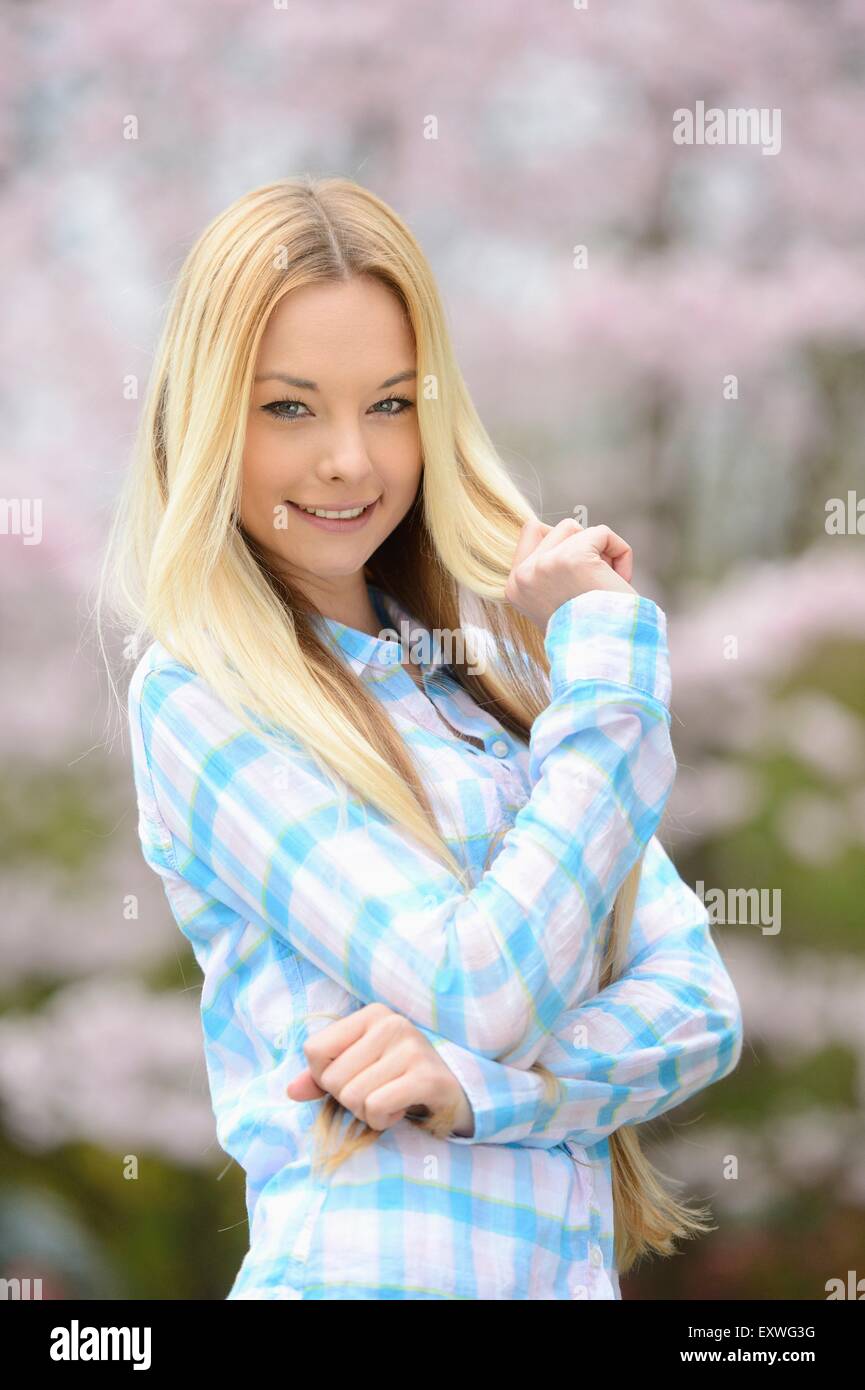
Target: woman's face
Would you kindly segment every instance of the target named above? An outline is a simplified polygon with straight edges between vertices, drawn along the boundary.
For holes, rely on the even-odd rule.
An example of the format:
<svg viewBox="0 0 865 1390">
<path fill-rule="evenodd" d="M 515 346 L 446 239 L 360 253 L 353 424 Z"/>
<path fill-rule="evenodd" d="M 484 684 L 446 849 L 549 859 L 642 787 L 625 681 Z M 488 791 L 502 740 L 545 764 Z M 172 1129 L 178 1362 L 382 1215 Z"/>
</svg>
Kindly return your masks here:
<svg viewBox="0 0 865 1390">
<path fill-rule="evenodd" d="M 243 462 L 241 521 L 246 531 L 265 548 L 278 568 L 314 596 L 342 586 L 344 579 L 361 572 L 367 560 L 408 512 L 416 496 L 422 471 L 416 404 L 416 358 L 412 332 L 399 302 L 382 284 L 368 277 L 308 285 L 286 295 L 273 310 L 261 341 L 247 423 Z M 342 511 L 367 506 L 360 518 L 322 519 L 306 514 L 300 507 Z"/>
</svg>

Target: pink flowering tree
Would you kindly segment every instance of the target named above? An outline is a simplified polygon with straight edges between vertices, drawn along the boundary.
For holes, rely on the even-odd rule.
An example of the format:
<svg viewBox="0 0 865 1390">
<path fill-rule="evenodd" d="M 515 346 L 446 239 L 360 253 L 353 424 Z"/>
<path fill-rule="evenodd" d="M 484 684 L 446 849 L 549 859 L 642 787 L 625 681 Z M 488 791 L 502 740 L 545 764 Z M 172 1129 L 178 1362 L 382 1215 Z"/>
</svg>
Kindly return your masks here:
<svg viewBox="0 0 865 1390">
<path fill-rule="evenodd" d="M 858 1017 L 865 779 L 861 674 L 865 564 L 857 525 L 827 530 L 827 505 L 861 487 L 865 357 L 864 8 L 854 0 L 806 6 L 791 0 L 691 0 L 476 5 L 296 1 L 49 5 L 40 0 L 0 16 L 8 82 L 0 129 L 5 331 L 0 346 L 5 416 L 0 559 L 3 684 L 5 963 L 0 1057 L 1 1143 L 21 1181 L 40 1163 L 59 1189 L 70 1170 L 110 1191 L 122 1154 L 146 1152 L 161 1171 L 135 1219 L 151 1219 L 163 1187 L 191 1182 L 190 1210 L 212 1198 L 213 1230 L 243 1223 L 239 1174 L 215 1187 L 226 1166 L 214 1138 L 197 1017 L 199 976 L 140 852 L 122 714 L 112 714 L 87 618 L 107 517 L 126 462 L 167 291 L 192 240 L 224 205 L 252 186 L 303 171 L 354 176 L 392 204 L 420 238 L 438 278 L 465 377 L 505 461 L 549 522 L 582 505 L 634 544 L 637 587 L 664 605 L 670 628 L 679 778 L 663 832 L 686 879 L 717 890 L 782 889 L 785 926 L 719 921 L 718 939 L 741 987 L 748 1028 L 782 1093 L 788 1071 L 807 1102 L 778 1127 L 747 1054 L 739 1075 L 695 1105 L 711 1127 L 704 1147 L 672 1144 L 671 1158 L 735 1225 L 737 1235 L 691 1251 L 675 1267 L 735 1295 L 747 1287 L 749 1242 L 778 1189 L 802 1200 L 830 1179 L 844 1209 L 841 1235 L 821 1227 L 820 1239 L 843 1269 L 851 1231 L 862 1236 L 865 1194 L 850 1155 L 865 1060 Z M 753 110 L 777 117 L 778 148 L 734 140 L 676 143 L 677 112 Z M 856 1077 L 821 1106 L 814 1099 L 828 1054 Z M 750 1181 L 719 1184 L 715 1160 L 739 1153 Z M 242 1251 L 243 1229 L 216 1239 L 226 1279 Z M 152 1292 L 184 1258 L 147 1265 L 140 1288 Z M 199 1269 L 213 1263 L 210 1233 L 201 1235 Z M 134 1224 L 129 1186 L 119 1207 Z M 818 969 L 813 951 L 837 956 Z"/>
</svg>

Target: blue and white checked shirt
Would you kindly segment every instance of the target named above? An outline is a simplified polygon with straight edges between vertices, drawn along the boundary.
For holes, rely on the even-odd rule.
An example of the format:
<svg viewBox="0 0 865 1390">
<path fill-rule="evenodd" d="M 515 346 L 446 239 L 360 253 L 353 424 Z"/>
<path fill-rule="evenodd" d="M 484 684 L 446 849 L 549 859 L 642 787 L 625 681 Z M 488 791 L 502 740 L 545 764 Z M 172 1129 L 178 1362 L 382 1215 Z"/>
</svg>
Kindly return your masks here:
<svg viewBox="0 0 865 1390">
<path fill-rule="evenodd" d="M 742 1019 L 736 992 L 711 936 L 705 906 L 679 876 L 655 834 L 677 769 L 670 739 L 670 680 L 664 612 L 645 596 L 594 590 L 569 600 L 552 615 L 546 633 L 551 699 L 522 742 L 459 689 L 439 658 L 423 666 L 425 695 L 400 664 L 401 646 L 323 618 L 319 628 L 384 705 L 423 771 L 445 839 L 472 868 L 469 893 L 429 853 L 352 794 L 342 802 L 306 751 L 293 739 L 279 752 L 242 726 L 203 681 L 155 641 L 137 664 L 128 692 L 141 846 L 203 971 L 201 1014 L 208 1074 L 220 1145 L 244 1168 L 251 1242 L 228 1299 L 620 1299 L 614 1259 L 609 1135 L 618 1127 L 659 1116 L 735 1069 L 742 1050 Z M 319 1103 L 289 1101 L 284 1087 L 306 1064 L 302 1043 L 329 1019 L 306 1019 L 316 1009 L 342 1015 L 375 1000 L 403 1014 L 425 1033 L 460 1081 L 475 1113 L 474 1135 L 437 1140 L 405 1118 L 323 1180 L 310 1173 L 310 1130 Z M 625 972 L 597 994 L 604 934 L 618 885 L 646 849 Z M 369 592 L 384 626 L 424 633 L 400 605 L 372 584 Z M 537 1058 L 558 1076 L 561 1096 L 548 1104 L 542 1078 L 527 1070 Z M 486 872 L 481 872 L 491 838 L 504 826 L 508 831 Z"/>
</svg>

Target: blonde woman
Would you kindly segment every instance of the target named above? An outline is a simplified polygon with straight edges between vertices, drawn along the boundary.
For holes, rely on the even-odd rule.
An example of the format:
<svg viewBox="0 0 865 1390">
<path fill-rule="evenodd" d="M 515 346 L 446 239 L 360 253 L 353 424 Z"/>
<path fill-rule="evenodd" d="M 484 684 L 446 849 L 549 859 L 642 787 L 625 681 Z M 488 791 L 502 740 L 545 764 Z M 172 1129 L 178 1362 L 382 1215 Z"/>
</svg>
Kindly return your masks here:
<svg viewBox="0 0 865 1390">
<path fill-rule="evenodd" d="M 665 613 L 631 586 L 632 551 L 609 527 L 540 523 L 498 459 L 456 366 L 433 276 L 415 239 L 389 206 L 348 179 L 283 179 L 241 197 L 213 221 L 190 251 L 173 294 L 103 575 L 99 613 L 109 590 L 121 621 L 149 643 L 130 680 L 128 709 L 142 848 L 203 971 L 201 1020 L 219 1143 L 246 1170 L 250 1244 L 229 1299 L 619 1299 L 619 1274 L 646 1253 L 672 1254 L 675 1240 L 711 1229 L 706 1212 L 680 1205 L 642 1155 L 635 1125 L 669 1110 L 735 1068 L 742 1046 L 740 1006 L 698 898 L 680 879 L 656 835 L 674 776 Z"/>
</svg>

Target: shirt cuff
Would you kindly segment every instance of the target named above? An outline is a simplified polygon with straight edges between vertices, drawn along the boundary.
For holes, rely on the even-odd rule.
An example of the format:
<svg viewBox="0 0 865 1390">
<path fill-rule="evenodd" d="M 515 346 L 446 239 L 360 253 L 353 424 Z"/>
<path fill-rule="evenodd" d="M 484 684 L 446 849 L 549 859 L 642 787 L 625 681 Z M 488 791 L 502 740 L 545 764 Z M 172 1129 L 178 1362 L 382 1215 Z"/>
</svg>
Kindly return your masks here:
<svg viewBox="0 0 865 1390">
<path fill-rule="evenodd" d="M 665 613 L 654 601 L 644 596 L 620 591 L 591 590 L 567 600 L 550 617 L 545 633 L 545 648 L 550 664 L 550 680 L 553 699 L 574 683 L 581 681 L 607 681 L 636 688 L 668 707 L 671 694 L 671 682 Z"/>
<path fill-rule="evenodd" d="M 471 1136 L 449 1134 L 448 1142 L 468 1144 L 488 1142 L 507 1142 L 503 1133 L 512 1128 L 511 1142 L 515 1142 L 532 1128 L 518 1115 L 519 1101 L 531 1100 L 532 1074 L 479 1057 L 447 1039 L 427 1033 L 428 1038 L 463 1089 L 473 1112 L 474 1130 Z"/>
</svg>

